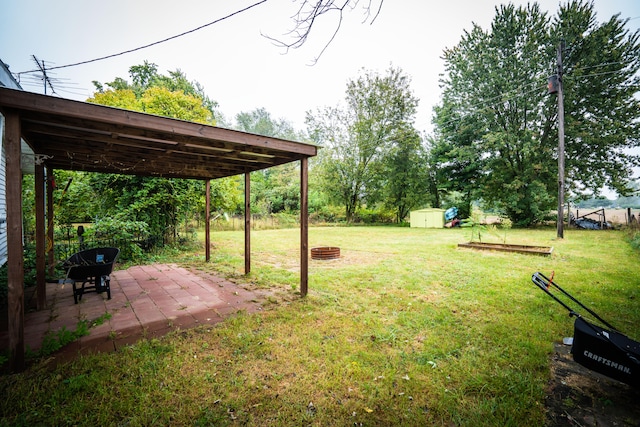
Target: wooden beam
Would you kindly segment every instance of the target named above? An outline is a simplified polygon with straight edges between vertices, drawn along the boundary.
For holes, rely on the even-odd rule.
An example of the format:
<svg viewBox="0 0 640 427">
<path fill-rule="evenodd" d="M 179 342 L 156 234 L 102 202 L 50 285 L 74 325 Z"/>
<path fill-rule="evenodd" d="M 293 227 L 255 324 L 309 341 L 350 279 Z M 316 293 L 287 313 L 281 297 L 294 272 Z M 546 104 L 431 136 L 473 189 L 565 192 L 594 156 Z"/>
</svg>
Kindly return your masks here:
<svg viewBox="0 0 640 427">
<path fill-rule="evenodd" d="M 245 179 L 245 231 L 245 248 L 244 252 L 245 258 L 245 275 L 249 274 L 251 270 L 251 246 L 250 241 L 251 219 L 250 189 L 250 173 L 246 172 L 244 175 Z"/>
<path fill-rule="evenodd" d="M 9 110 L 3 112 L 5 117 L 5 137 L 4 141 L 6 158 L 6 181 L 8 276 L 8 324 L 10 359 L 9 368 L 15 372 L 23 371 L 25 367 L 24 326 L 24 283 L 22 239 L 22 183 L 21 160 L 21 132 L 20 119 L 17 112 Z"/>
<path fill-rule="evenodd" d="M 303 297 L 307 295 L 308 291 L 308 218 L 308 158 L 304 158 L 300 160 L 300 244 L 301 259 L 300 278 L 300 292 Z"/>
<path fill-rule="evenodd" d="M 242 145 L 249 147 L 266 148 L 270 151 L 282 151 L 301 154 L 305 156 L 315 156 L 317 152 L 317 147 L 313 145 L 211 126 L 121 109 L 59 98 L 0 87 L 0 106 L 26 111 L 25 118 L 31 120 L 46 119 L 55 123 L 58 117 L 62 117 L 66 120 L 75 120 L 87 128 L 99 123 L 117 125 L 120 133 L 132 135 L 142 132 L 146 134 L 172 134 Z"/>
<path fill-rule="evenodd" d="M 46 250 L 48 257 L 48 264 L 49 274 L 52 278 L 55 273 L 54 235 L 54 224 L 53 220 L 54 210 L 53 196 L 54 186 L 55 183 L 53 169 L 47 166 L 46 170 L 47 186 L 47 198 L 46 202 L 47 206 L 47 239 Z"/>
<path fill-rule="evenodd" d="M 0 87 L 0 109 L 13 110 L 20 116 L 22 140 L 27 142 L 35 153 L 46 157 L 47 166 L 54 169 L 109 173 L 122 173 L 131 175 L 169 177 L 206 180 L 242 174 L 296 161 L 317 154 L 318 147 L 311 144 L 285 140 L 136 112 L 9 89 Z"/>
<path fill-rule="evenodd" d="M 206 262 L 210 262 L 210 180 L 206 180 L 205 185 L 205 256 Z"/>
<path fill-rule="evenodd" d="M 41 310 L 45 309 L 47 304 L 46 299 L 46 284 L 45 269 L 46 267 L 45 252 L 45 182 L 44 165 L 36 163 L 34 180 L 35 190 L 35 218 L 36 256 L 36 282 L 37 310 Z"/>
</svg>

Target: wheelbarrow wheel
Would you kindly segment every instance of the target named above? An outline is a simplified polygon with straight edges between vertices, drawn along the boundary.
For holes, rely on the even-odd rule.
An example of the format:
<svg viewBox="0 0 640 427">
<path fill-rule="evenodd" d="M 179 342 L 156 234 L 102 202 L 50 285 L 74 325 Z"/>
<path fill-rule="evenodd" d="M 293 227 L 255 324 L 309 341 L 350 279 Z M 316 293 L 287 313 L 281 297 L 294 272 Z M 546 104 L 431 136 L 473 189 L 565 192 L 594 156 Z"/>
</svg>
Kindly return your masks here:
<svg viewBox="0 0 640 427">
<path fill-rule="evenodd" d="M 78 287 L 78 282 L 74 281 L 72 287 L 73 287 L 74 303 L 77 304 L 81 300 L 84 292 L 84 288 L 85 284 L 83 281 L 81 288 L 79 285 Z"/>
<path fill-rule="evenodd" d="M 110 284 L 110 276 L 106 275 L 105 275 L 101 277 L 100 281 L 101 291 L 104 292 L 106 291 L 107 295 L 107 299 L 109 300 L 111 299 Z"/>
</svg>

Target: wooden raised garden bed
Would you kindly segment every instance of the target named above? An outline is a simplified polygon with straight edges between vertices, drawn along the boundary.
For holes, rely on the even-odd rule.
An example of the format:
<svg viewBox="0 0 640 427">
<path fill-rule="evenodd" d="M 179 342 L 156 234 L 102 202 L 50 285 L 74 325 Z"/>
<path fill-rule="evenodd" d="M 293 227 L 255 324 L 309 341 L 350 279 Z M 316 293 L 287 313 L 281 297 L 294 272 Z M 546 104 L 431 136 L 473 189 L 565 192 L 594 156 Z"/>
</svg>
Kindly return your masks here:
<svg viewBox="0 0 640 427">
<path fill-rule="evenodd" d="M 537 255 L 548 256 L 552 253 L 554 247 L 523 245 L 507 244 L 495 243 L 473 242 L 469 242 L 467 243 L 461 243 L 457 245 L 460 247 L 471 248 L 473 249 L 512 252 Z"/>
</svg>

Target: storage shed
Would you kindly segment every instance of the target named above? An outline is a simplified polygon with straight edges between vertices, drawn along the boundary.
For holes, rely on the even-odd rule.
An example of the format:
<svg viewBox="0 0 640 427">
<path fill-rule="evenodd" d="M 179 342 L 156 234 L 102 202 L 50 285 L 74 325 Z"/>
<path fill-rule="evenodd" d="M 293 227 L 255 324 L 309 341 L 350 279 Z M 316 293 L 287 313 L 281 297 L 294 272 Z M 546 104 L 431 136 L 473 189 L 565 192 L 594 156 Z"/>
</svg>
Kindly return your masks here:
<svg viewBox="0 0 640 427">
<path fill-rule="evenodd" d="M 410 226 L 420 228 L 444 228 L 444 209 L 432 208 L 428 208 L 410 212 Z"/>
</svg>

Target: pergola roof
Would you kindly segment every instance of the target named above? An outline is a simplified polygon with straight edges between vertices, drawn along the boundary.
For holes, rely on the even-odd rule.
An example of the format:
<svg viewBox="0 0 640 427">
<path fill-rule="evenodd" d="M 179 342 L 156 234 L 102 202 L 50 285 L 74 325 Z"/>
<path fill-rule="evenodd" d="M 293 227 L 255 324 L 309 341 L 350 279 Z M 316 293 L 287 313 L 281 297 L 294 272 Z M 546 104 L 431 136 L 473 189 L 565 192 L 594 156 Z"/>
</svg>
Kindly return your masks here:
<svg viewBox="0 0 640 427">
<path fill-rule="evenodd" d="M 47 166 L 57 169 L 179 178 L 212 179 L 235 175 L 263 169 L 317 155 L 317 149 L 314 145 L 258 135 L 120 109 L 10 89 L 0 87 L 0 110 L 14 110 L 19 114 L 21 123 L 21 134 L 34 152 L 37 161 L 43 160 Z"/>
<path fill-rule="evenodd" d="M 191 179 L 212 179 L 241 174 L 245 174 L 245 274 L 250 272 L 250 172 L 294 161 L 300 160 L 300 291 L 303 296 L 307 293 L 308 271 L 308 158 L 318 154 L 315 145 L 262 136 L 205 125 L 0 87 L 0 111 L 6 116 L 3 140 L 6 162 L 7 234 L 10 368 L 15 371 L 24 369 L 24 273 L 22 268 L 24 259 L 22 239 L 21 140 L 25 140 L 35 155 L 36 259 L 38 309 L 46 307 L 45 259 L 45 223 L 44 168 Z M 209 221 L 206 217 L 207 239 L 209 235 Z M 210 245 L 208 239 L 205 246 L 208 255 Z"/>
</svg>

